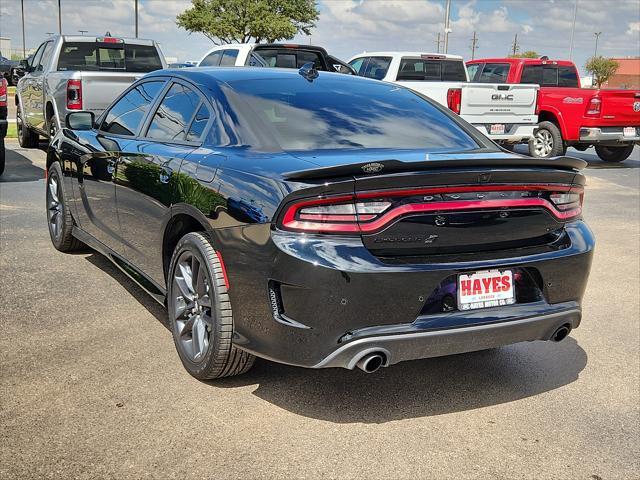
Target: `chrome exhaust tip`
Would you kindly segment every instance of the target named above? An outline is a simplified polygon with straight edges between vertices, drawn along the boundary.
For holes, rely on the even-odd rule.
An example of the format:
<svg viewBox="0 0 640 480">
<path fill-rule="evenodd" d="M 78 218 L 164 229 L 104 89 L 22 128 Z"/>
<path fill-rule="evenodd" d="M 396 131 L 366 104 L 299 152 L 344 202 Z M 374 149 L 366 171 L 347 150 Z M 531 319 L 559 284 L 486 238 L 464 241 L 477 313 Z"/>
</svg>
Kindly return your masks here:
<svg viewBox="0 0 640 480">
<path fill-rule="evenodd" d="M 551 340 L 555 342 L 559 342 L 565 339 L 569 334 L 571 330 L 571 328 L 569 324 L 565 324 L 560 327 L 552 334 L 551 339 Z"/>
<path fill-rule="evenodd" d="M 362 357 L 356 364 L 356 366 L 366 373 L 373 373 L 383 366 L 385 359 L 384 355 L 379 353 L 371 353 Z"/>
</svg>

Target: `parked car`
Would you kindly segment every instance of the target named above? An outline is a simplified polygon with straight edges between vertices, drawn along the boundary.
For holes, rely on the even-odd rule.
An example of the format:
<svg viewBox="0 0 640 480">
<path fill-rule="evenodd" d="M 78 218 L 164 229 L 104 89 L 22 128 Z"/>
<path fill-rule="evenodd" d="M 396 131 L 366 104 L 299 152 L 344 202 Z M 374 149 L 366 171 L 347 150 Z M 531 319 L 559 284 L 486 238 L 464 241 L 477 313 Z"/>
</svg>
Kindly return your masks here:
<svg viewBox="0 0 640 480">
<path fill-rule="evenodd" d="M 184 68 L 190 68 L 195 66 L 197 66 L 191 63 L 171 63 L 167 65 L 167 68 L 179 68 L 177 69 Z"/>
<path fill-rule="evenodd" d="M 505 82 L 511 84 L 537 84 L 541 86 L 538 99 L 539 123 L 536 135 L 529 143 L 529 153 L 533 156 L 545 158 L 564 154 L 569 146 L 582 151 L 594 145 L 596 153 L 603 160 L 609 162 L 620 162 L 629 157 L 635 145 L 640 143 L 640 90 L 582 89 L 576 66 L 571 61 L 553 60 L 543 57 L 538 59 L 493 58 L 475 60 L 467 63 L 473 82 Z"/>
<path fill-rule="evenodd" d="M 56 36 L 48 39 L 39 46 L 27 68 L 27 72 L 18 83 L 15 98 L 18 141 L 22 147 L 36 147 L 40 135 L 52 138 L 69 112 L 83 110 L 99 114 L 128 86 L 147 72 L 164 68 L 166 64 L 156 42 L 149 40 L 119 38 L 108 36 L 101 37 L 83 36 Z"/>
<path fill-rule="evenodd" d="M 0 77 L 5 78 L 9 83 L 11 80 L 11 75 L 10 73 L 13 67 L 15 67 L 18 63 L 17 61 L 11 60 L 5 57 L 0 52 Z"/>
<path fill-rule="evenodd" d="M 501 82 L 489 84 L 470 83 L 464 62 L 461 56 L 415 52 L 364 52 L 352 58 L 349 62 L 358 75 L 394 83 L 410 88 L 428 97 L 449 108 L 493 140 L 506 146 L 528 141 L 533 135 L 537 123 L 536 106 L 537 87 L 529 85 L 507 85 Z"/>
<path fill-rule="evenodd" d="M 168 308 L 169 321 L 179 356 L 190 374 L 203 380 L 247 372 L 256 356 L 303 367 L 358 367 L 367 372 L 402 361 L 483 349 L 522 341 L 561 340 L 580 323 L 582 302 L 595 240 L 581 216 L 585 178 L 580 172 L 587 162 L 567 157 L 543 160 L 507 153 L 447 109 L 411 90 L 387 83 L 308 69 L 219 69 L 172 70 L 148 74 L 125 91 L 96 121 L 93 112 L 72 112 L 50 146 L 47 158 L 47 197 L 49 233 L 56 249 L 69 252 L 83 243 L 101 251 Z"/>
<path fill-rule="evenodd" d="M 291 68 L 299 69 L 305 64 L 313 62 L 317 70 L 351 74 L 356 74 L 346 63 L 328 54 L 324 48 L 310 45 L 288 44 L 250 44 L 228 44 L 216 47 L 210 50 L 198 63 L 199 67 L 212 66 L 245 66 Z"/>
<path fill-rule="evenodd" d="M 8 127 L 7 119 L 8 84 L 5 78 L 0 77 L 0 177 L 3 173 L 5 168 L 5 145 L 4 140 L 6 136 Z"/>
<path fill-rule="evenodd" d="M 25 75 L 31 61 L 33 57 L 33 53 L 26 58 L 19 61 L 15 66 L 11 67 L 9 74 L 10 80 L 9 80 L 11 85 L 16 86 L 19 80 Z"/>
</svg>

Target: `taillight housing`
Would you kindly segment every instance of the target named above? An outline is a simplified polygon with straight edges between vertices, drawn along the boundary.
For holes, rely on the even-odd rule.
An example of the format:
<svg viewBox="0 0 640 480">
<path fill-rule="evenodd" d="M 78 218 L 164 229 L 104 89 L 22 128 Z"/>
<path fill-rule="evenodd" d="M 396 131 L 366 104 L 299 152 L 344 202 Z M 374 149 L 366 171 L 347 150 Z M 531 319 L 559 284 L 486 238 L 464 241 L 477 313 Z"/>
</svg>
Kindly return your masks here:
<svg viewBox="0 0 640 480">
<path fill-rule="evenodd" d="M 594 117 L 599 117 L 601 112 L 601 108 L 602 100 L 597 96 L 593 96 L 589 101 L 586 109 L 585 116 Z"/>
<path fill-rule="evenodd" d="M 286 205 L 278 223 L 279 229 L 311 233 L 325 233 L 354 235 L 376 233 L 403 217 L 428 213 L 442 213 L 483 209 L 506 210 L 513 208 L 543 208 L 550 212 L 559 222 L 568 221 L 580 217 L 583 198 L 583 187 L 578 185 L 533 184 L 535 185 L 487 185 L 440 187 L 381 191 L 377 192 L 362 192 L 351 195 L 309 198 L 294 201 Z"/>
<path fill-rule="evenodd" d="M 539 89 L 538 88 L 536 95 L 535 114 L 536 115 L 538 116 L 540 113 L 540 97 L 541 93 Z"/>
<path fill-rule="evenodd" d="M 453 89 L 448 89 L 447 94 L 447 104 L 448 108 L 457 114 L 460 114 L 461 109 L 462 89 L 460 88 L 451 88 Z"/>
<path fill-rule="evenodd" d="M 0 107 L 7 107 L 7 82 L 5 78 L 1 77 L 0 78 Z"/>
<path fill-rule="evenodd" d="M 67 80 L 67 109 L 72 110 L 82 110 L 83 103 L 82 96 L 82 81 L 78 79 Z"/>
</svg>

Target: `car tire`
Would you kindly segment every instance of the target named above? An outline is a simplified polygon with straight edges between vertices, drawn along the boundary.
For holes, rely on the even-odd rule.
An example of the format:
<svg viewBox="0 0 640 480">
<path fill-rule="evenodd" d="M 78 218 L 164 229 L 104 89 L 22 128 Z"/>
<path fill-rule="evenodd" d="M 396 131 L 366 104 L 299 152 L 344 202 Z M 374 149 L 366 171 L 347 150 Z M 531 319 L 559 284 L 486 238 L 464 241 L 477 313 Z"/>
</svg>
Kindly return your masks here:
<svg viewBox="0 0 640 480">
<path fill-rule="evenodd" d="M 232 342 L 233 330 L 233 315 L 222 264 L 207 235 L 203 233 L 194 232 L 186 235 L 178 242 L 172 257 L 168 274 L 168 298 L 167 302 L 169 321 L 178 355 L 189 374 L 200 380 L 207 380 L 243 374 L 251 368 L 255 360 L 253 355 L 237 348 Z"/>
<path fill-rule="evenodd" d="M 39 138 L 38 134 L 30 130 L 30 128 L 24 123 L 20 105 L 18 105 L 16 112 L 16 123 L 17 133 L 19 144 L 23 148 L 32 148 L 37 147 Z"/>
<path fill-rule="evenodd" d="M 634 148 L 634 143 L 626 146 L 613 147 L 603 146 L 595 146 L 596 153 L 600 159 L 606 162 L 616 163 L 621 162 L 627 159 L 631 154 Z"/>
<path fill-rule="evenodd" d="M 72 236 L 73 222 L 72 214 L 65 202 L 66 198 L 62 172 L 59 162 L 54 162 L 49 168 L 47 176 L 46 191 L 46 202 L 48 227 L 51 240 L 55 248 L 62 252 L 71 252 L 84 248 L 84 244 Z"/>
<path fill-rule="evenodd" d="M 561 132 L 555 124 L 547 121 L 539 122 L 535 135 L 529 141 L 529 155 L 538 158 L 547 158 L 564 155 L 566 152 L 566 147 L 563 140 Z"/>
<path fill-rule="evenodd" d="M 6 152 L 5 147 L 4 138 L 0 138 L 0 176 L 4 173 Z"/>
</svg>

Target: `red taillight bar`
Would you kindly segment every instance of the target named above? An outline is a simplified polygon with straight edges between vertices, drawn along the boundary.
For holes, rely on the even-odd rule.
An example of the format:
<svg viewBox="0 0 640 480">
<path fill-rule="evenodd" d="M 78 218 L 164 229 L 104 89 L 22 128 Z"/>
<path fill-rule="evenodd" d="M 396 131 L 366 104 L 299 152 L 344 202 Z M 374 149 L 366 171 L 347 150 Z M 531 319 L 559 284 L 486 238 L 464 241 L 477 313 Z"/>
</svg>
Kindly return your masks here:
<svg viewBox="0 0 640 480">
<path fill-rule="evenodd" d="M 450 110 L 459 115 L 461 111 L 461 105 L 462 89 L 458 88 L 451 88 L 453 89 L 448 89 L 447 94 L 447 105 Z"/>
<path fill-rule="evenodd" d="M 599 117 L 601 112 L 601 108 L 602 100 L 597 96 L 593 96 L 589 101 L 586 108 L 585 116 L 594 117 Z"/>
<path fill-rule="evenodd" d="M 437 187 L 414 189 L 367 192 L 333 197 L 304 200 L 288 207 L 283 215 L 282 226 L 286 229 L 306 232 L 345 233 L 371 233 L 382 228 L 398 218 L 407 215 L 427 212 L 509 208 L 518 207 L 543 207 L 560 220 L 565 220 L 579 216 L 582 212 L 580 204 L 574 208 L 563 210 L 548 200 L 539 197 L 523 198 L 456 200 L 422 203 L 410 203 L 398 206 L 383 213 L 376 219 L 377 215 L 317 215 L 299 214 L 300 210 L 306 207 L 319 205 L 352 203 L 362 199 L 368 199 L 436 194 L 451 194 L 469 192 L 532 191 L 545 191 L 575 193 L 580 194 L 580 203 L 583 196 L 583 187 L 578 185 L 534 184 L 536 185 L 491 185 L 448 187 Z"/>
<path fill-rule="evenodd" d="M 6 79 L 2 78 L 0 78 L 0 107 L 7 107 L 7 93 L 8 95 L 7 83 Z"/>
<path fill-rule="evenodd" d="M 82 110 L 83 103 L 82 98 L 82 81 L 78 79 L 67 80 L 67 109 L 72 110 Z"/>
</svg>

